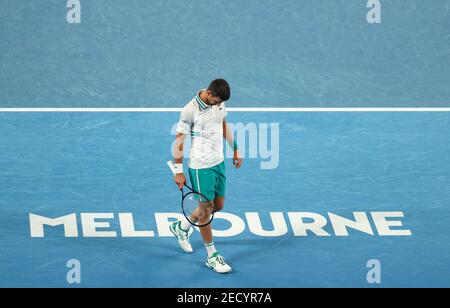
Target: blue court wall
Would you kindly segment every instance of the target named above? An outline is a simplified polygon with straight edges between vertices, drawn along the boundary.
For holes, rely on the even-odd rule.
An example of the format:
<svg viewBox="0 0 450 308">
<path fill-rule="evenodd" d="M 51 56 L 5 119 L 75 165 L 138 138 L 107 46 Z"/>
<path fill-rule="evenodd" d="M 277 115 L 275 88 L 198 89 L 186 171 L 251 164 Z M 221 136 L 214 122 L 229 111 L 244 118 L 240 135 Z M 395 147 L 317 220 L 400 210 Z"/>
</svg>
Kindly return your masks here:
<svg viewBox="0 0 450 308">
<path fill-rule="evenodd" d="M 199 87 L 205 87 L 212 78 L 221 77 L 228 79 L 234 92 L 229 106 L 313 106 L 373 106 L 377 107 L 448 106 L 450 94 L 450 31 L 450 0 L 420 1 L 381 0 L 381 24 L 369 24 L 366 19 L 369 9 L 366 0 L 230 0 L 192 1 L 172 0 L 133 0 L 127 1 L 81 0 L 81 24 L 70 24 L 66 21 L 67 1 L 57 0 L 42 0 L 28 1 L 2 0 L 0 12 L 0 107 L 175 107 L 185 104 Z"/>
</svg>

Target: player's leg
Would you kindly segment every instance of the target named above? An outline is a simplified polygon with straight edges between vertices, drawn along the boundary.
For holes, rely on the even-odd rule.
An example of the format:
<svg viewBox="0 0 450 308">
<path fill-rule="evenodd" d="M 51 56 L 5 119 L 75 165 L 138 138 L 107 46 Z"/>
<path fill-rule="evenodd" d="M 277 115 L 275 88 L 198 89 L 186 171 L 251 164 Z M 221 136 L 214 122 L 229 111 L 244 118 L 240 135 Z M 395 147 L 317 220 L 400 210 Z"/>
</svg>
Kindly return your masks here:
<svg viewBox="0 0 450 308">
<path fill-rule="evenodd" d="M 189 168 L 189 173 L 190 181 L 194 190 L 202 193 L 210 200 L 214 200 L 214 179 L 210 179 L 212 174 L 208 169 L 193 169 Z M 176 236 L 181 247 L 186 252 L 192 252 L 193 250 L 189 240 L 189 235 L 193 232 L 191 223 L 184 217 L 183 218 L 175 222 L 170 225 L 170 231 Z M 212 204 L 211 206 L 207 207 L 200 206 L 192 213 L 190 218 L 192 222 L 202 224 L 206 223 L 208 221 L 210 214 L 204 208 L 213 208 Z M 207 239 L 212 238 L 212 230 L 206 230 L 200 233 Z"/>
<path fill-rule="evenodd" d="M 219 196 L 214 199 L 214 213 L 220 211 L 224 208 L 225 201 L 225 197 L 223 196 Z"/>
<path fill-rule="evenodd" d="M 191 182 L 193 186 L 194 190 L 198 191 L 204 195 L 210 200 L 214 200 L 215 196 L 215 191 L 216 175 L 214 171 L 214 167 L 211 168 L 199 169 L 198 170 L 190 169 L 190 174 Z M 207 206 L 200 206 L 194 213 L 199 225 L 206 224 L 209 220 L 209 218 L 214 207 L 213 201 L 210 202 L 212 203 Z M 202 238 L 205 243 L 211 243 L 213 240 L 211 224 L 199 228 Z"/>
<path fill-rule="evenodd" d="M 216 249 L 213 240 L 212 232 L 212 228 L 210 225 L 211 232 L 205 233 L 204 241 L 208 256 L 206 264 L 209 267 L 220 273 L 226 273 L 231 271 L 231 267 L 226 263 L 224 259 L 219 253 Z M 225 198 L 226 179 L 225 172 L 225 166 L 223 162 L 220 165 L 214 166 L 212 170 L 214 174 L 214 183 L 215 181 L 214 192 L 215 197 L 214 200 L 214 212 L 222 210 L 224 206 Z M 209 235 L 211 236 L 209 239 Z"/>
<path fill-rule="evenodd" d="M 214 200 L 215 194 L 214 190 L 215 184 L 215 177 L 214 172 L 212 172 L 211 168 L 199 169 L 193 169 L 189 168 L 189 173 L 190 181 L 194 190 L 204 195 L 209 200 Z M 213 201 L 209 201 L 208 203 L 203 202 L 200 200 L 199 204 L 200 206 L 191 214 L 190 219 L 192 222 L 197 223 L 201 225 L 208 223 L 212 211 L 214 207 Z M 185 218 L 185 221 L 182 221 L 182 227 L 185 227 L 185 231 L 191 228 L 191 224 Z"/>
<path fill-rule="evenodd" d="M 176 236 L 181 247 L 184 251 L 189 253 L 194 251 L 189 241 L 190 235 L 193 231 L 191 227 L 191 223 L 184 217 L 180 220 L 175 222 L 170 225 L 170 231 Z M 212 201 L 211 204 L 207 206 L 202 204 L 191 214 L 190 219 L 193 223 L 197 223 L 201 225 L 207 223 L 212 212 L 213 208 Z M 210 228 L 209 229 L 199 228 L 203 238 L 208 240 L 208 242 L 212 242 L 212 232 L 210 225 L 208 225 Z"/>
</svg>

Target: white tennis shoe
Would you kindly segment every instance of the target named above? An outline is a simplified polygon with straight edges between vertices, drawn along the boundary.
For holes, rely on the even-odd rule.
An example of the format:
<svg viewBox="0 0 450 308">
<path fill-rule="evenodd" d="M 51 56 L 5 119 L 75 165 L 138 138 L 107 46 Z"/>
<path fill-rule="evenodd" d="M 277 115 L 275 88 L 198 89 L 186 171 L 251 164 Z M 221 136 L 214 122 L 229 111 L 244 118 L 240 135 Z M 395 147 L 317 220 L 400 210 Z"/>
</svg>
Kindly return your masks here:
<svg viewBox="0 0 450 308">
<path fill-rule="evenodd" d="M 215 252 L 211 257 L 207 258 L 206 265 L 207 266 L 213 269 L 215 272 L 220 273 L 227 273 L 231 271 L 232 269 L 225 261 L 223 257 L 217 252 Z"/>
<path fill-rule="evenodd" d="M 181 248 L 187 253 L 192 253 L 193 249 L 189 241 L 189 238 L 193 231 L 191 227 L 188 232 L 181 229 L 181 221 L 176 221 L 169 226 L 169 228 L 172 233 L 178 240 L 178 242 Z"/>
</svg>

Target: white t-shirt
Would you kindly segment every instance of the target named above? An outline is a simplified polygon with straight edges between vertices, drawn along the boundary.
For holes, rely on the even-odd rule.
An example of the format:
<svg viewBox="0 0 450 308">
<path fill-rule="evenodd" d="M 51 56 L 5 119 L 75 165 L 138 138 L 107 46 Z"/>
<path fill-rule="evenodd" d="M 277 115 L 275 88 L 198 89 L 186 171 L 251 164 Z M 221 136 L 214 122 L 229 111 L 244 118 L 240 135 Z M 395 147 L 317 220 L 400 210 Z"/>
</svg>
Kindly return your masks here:
<svg viewBox="0 0 450 308">
<path fill-rule="evenodd" d="M 224 161 L 223 144 L 223 121 L 227 113 L 224 102 L 220 105 L 210 106 L 204 103 L 200 98 L 200 93 L 206 90 L 202 90 L 182 109 L 179 123 L 176 130 L 180 134 L 191 135 L 191 143 L 189 167 L 193 169 L 202 169 L 212 167 Z"/>
</svg>

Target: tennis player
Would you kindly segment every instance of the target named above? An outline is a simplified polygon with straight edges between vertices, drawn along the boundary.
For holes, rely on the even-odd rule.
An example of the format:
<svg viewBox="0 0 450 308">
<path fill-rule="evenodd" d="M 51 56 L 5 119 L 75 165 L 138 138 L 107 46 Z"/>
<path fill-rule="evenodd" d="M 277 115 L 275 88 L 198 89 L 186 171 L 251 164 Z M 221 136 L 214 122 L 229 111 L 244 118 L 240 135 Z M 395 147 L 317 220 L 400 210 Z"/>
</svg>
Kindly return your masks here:
<svg viewBox="0 0 450 308">
<path fill-rule="evenodd" d="M 234 149 L 233 163 L 236 168 L 241 168 L 242 160 L 232 133 L 227 127 L 226 118 L 227 112 L 224 102 L 230 98 L 230 88 L 228 82 L 223 79 L 216 79 L 211 82 L 207 89 L 200 90 L 195 97 L 182 109 L 173 152 L 176 172 L 174 180 L 180 190 L 186 181 L 183 163 L 183 145 L 186 136 L 191 136 L 190 158 L 188 172 L 193 189 L 204 195 L 214 203 L 212 211 L 216 212 L 222 210 L 224 206 L 226 185 L 226 180 L 223 147 L 223 139 L 227 139 L 228 144 Z M 211 223 L 199 229 L 207 252 L 206 265 L 219 273 L 226 273 L 232 271 L 230 267 L 216 249 L 213 240 Z M 184 218 L 170 225 L 171 232 L 176 236 L 181 247 L 187 253 L 194 252 L 188 238 L 193 231 L 191 223 Z M 193 217 L 201 223 L 204 217 Z"/>
</svg>

